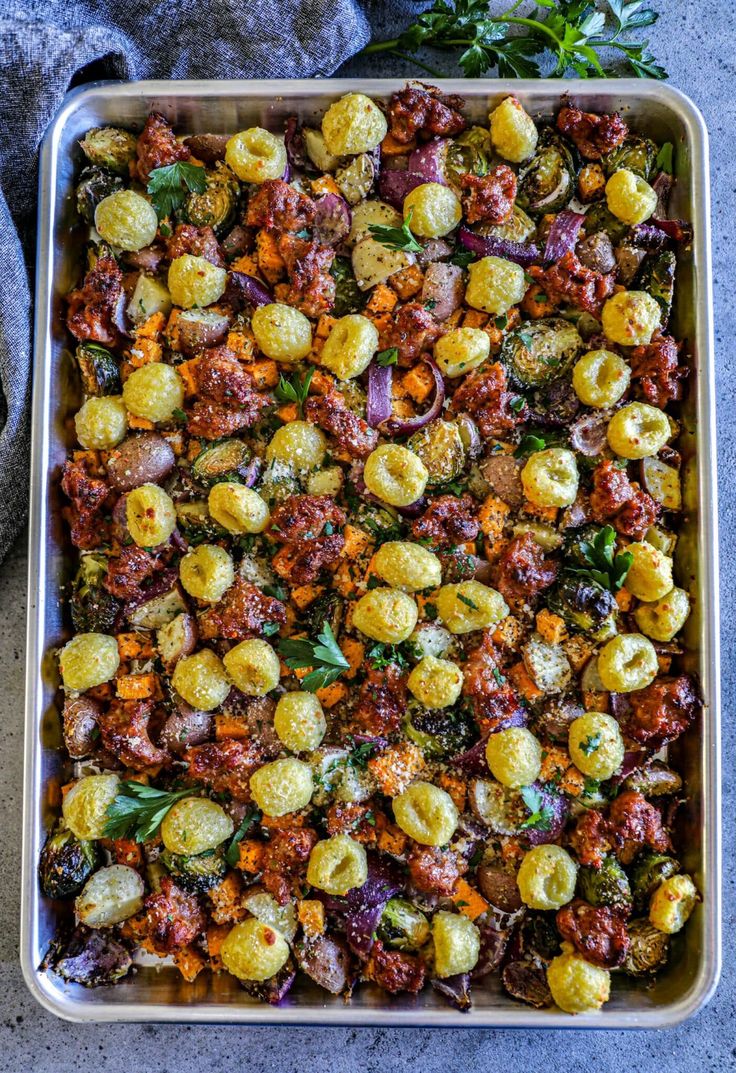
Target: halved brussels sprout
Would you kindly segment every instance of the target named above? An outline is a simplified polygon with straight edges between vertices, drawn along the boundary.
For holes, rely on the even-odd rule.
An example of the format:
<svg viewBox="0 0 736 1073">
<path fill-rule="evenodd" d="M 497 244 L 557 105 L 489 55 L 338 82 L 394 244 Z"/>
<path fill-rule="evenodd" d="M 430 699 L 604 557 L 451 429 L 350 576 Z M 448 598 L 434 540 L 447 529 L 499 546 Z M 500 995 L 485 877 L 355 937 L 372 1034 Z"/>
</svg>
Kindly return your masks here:
<svg viewBox="0 0 736 1073">
<path fill-rule="evenodd" d="M 583 340 L 574 326 L 561 318 L 547 318 L 523 324 L 505 337 L 500 354 L 500 360 L 505 366 L 510 376 L 520 388 L 537 387 L 565 375 L 569 370 L 584 346 Z"/>
<path fill-rule="evenodd" d="M 651 295 L 659 305 L 662 310 L 661 324 L 664 328 L 670 316 L 674 294 L 676 266 L 676 256 L 671 250 L 665 250 L 660 253 L 647 258 L 643 264 L 639 274 L 638 287 Z"/>
<path fill-rule="evenodd" d="M 322 595 L 313 603 L 309 607 L 309 618 L 315 636 L 322 632 L 325 625 L 329 624 L 335 637 L 337 637 L 343 620 L 344 612 L 344 601 L 337 593 L 328 591 Z"/>
<path fill-rule="evenodd" d="M 98 204 L 109 195 L 124 188 L 124 182 L 120 177 L 100 168 L 90 166 L 81 171 L 76 190 L 76 198 L 77 210 L 84 221 L 90 225 L 94 223 L 94 214 Z"/>
<path fill-rule="evenodd" d="M 460 710 L 449 709 L 440 709 L 428 711 L 410 704 L 402 719 L 402 728 L 406 737 L 421 749 L 427 759 L 443 760 L 458 755 L 466 751 L 474 744 L 478 737 L 477 729 L 471 717 Z"/>
<path fill-rule="evenodd" d="M 517 201 L 519 205 L 533 215 L 557 212 L 566 206 L 574 195 L 576 188 L 576 175 L 572 157 L 568 149 L 551 128 L 547 127 L 542 130 L 536 152 L 530 163 L 521 169 L 519 176 L 519 183 Z"/>
<path fill-rule="evenodd" d="M 136 135 L 120 128 L 113 127 L 91 128 L 80 142 L 80 146 L 90 163 L 121 175 L 127 175 L 130 163 L 136 155 L 137 141 Z"/>
<path fill-rule="evenodd" d="M 629 881 L 626 874 L 614 856 L 606 856 L 600 868 L 584 866 L 580 868 L 578 874 L 578 895 L 594 907 L 605 906 L 630 910 L 632 905 L 632 895 Z"/>
<path fill-rule="evenodd" d="M 624 972 L 631 976 L 638 977 L 654 974 L 666 963 L 668 954 L 670 936 L 654 927 L 646 917 L 630 921 L 627 928 L 630 942 L 629 949 L 622 967 Z"/>
<path fill-rule="evenodd" d="M 369 296 L 359 288 L 353 272 L 351 258 L 337 256 L 333 261 L 330 272 L 336 284 L 336 292 L 332 315 L 339 318 L 348 314 L 358 313 L 362 311 Z"/>
<path fill-rule="evenodd" d="M 391 898 L 386 905 L 380 920 L 377 932 L 379 939 L 390 948 L 408 952 L 418 951 L 430 939 L 430 927 L 426 916 L 406 899 L 398 898 Z"/>
<path fill-rule="evenodd" d="M 668 879 L 680 871 L 680 863 L 674 858 L 663 854 L 649 853 L 640 857 L 630 871 L 630 877 L 634 900 L 634 905 L 637 910 L 644 911 L 648 908 L 651 896 L 664 880 Z"/>
<path fill-rule="evenodd" d="M 358 505 L 355 516 L 355 523 L 371 535 L 378 545 L 387 541 L 404 540 L 405 530 L 401 519 L 390 509 L 362 500 Z"/>
<path fill-rule="evenodd" d="M 182 535 L 190 545 L 194 545 L 211 540 L 216 540 L 228 535 L 226 530 L 217 524 L 209 514 L 207 500 L 178 501 L 175 506 L 178 527 Z"/>
<path fill-rule="evenodd" d="M 283 501 L 291 495 L 296 494 L 300 491 L 300 483 L 293 466 L 289 463 L 278 459 L 273 459 L 265 469 L 258 489 L 258 493 L 270 507 Z"/>
<path fill-rule="evenodd" d="M 568 566 L 589 568 L 590 564 L 583 546 L 592 543 L 594 539 L 600 532 L 600 527 L 593 524 L 588 524 L 569 530 L 566 536 L 563 552 L 563 562 Z"/>
<path fill-rule="evenodd" d="M 92 396 L 119 395 L 121 390 L 121 382 L 118 361 L 111 352 L 99 344 L 91 342 L 83 342 L 78 345 L 75 352 L 75 357 L 79 368 L 84 394 Z"/>
<path fill-rule="evenodd" d="M 631 133 L 621 145 L 614 149 L 605 156 L 602 161 L 605 172 L 610 176 L 614 172 L 622 169 L 626 169 L 647 180 L 651 177 L 658 153 L 657 146 L 651 140 Z"/>
<path fill-rule="evenodd" d="M 460 134 L 451 141 L 448 147 L 446 159 L 446 169 L 451 183 L 458 185 L 461 176 L 468 173 L 477 176 L 483 176 L 489 171 L 490 161 L 493 156 L 493 148 L 489 130 L 479 126 L 473 126 Z"/>
<path fill-rule="evenodd" d="M 158 858 L 176 880 L 177 885 L 186 891 L 195 894 L 202 894 L 218 885 L 227 873 L 227 863 L 221 850 L 210 850 L 200 854 L 189 856 L 174 853 L 165 849 Z"/>
<path fill-rule="evenodd" d="M 511 216 L 501 224 L 491 224 L 483 223 L 478 225 L 476 229 L 482 236 L 492 236 L 520 243 L 526 242 L 532 238 L 536 231 L 536 226 L 533 220 L 518 205 L 514 205 Z"/>
<path fill-rule="evenodd" d="M 429 475 L 429 485 L 441 485 L 453 480 L 462 472 L 465 464 L 465 449 L 458 424 L 440 420 L 435 420 L 411 436 L 406 446 L 417 455 L 427 468 Z"/>
<path fill-rule="evenodd" d="M 593 204 L 587 211 L 584 222 L 585 232 L 587 237 L 603 230 L 609 237 L 614 245 L 618 244 L 629 230 L 628 225 L 613 215 L 608 208 L 605 200 Z"/>
<path fill-rule="evenodd" d="M 77 632 L 87 632 L 112 633 L 119 606 L 115 598 L 102 585 L 107 572 L 107 561 L 104 555 L 88 554 L 82 556 L 77 573 L 72 584 L 72 593 L 70 603 L 72 623 Z"/>
<path fill-rule="evenodd" d="M 646 797 L 667 795 L 679 792 L 683 784 L 682 777 L 665 763 L 658 760 L 652 760 L 643 766 L 631 772 L 623 781 L 622 789 L 635 791 L 641 793 Z"/>
<path fill-rule="evenodd" d="M 199 483 L 207 487 L 222 481 L 239 481 L 251 457 L 250 449 L 243 441 L 235 439 L 226 439 L 207 446 L 199 453 L 192 464 L 192 474 Z"/>
<path fill-rule="evenodd" d="M 96 842 L 79 839 L 68 829 L 60 823 L 49 836 L 42 850 L 39 865 L 39 877 L 41 889 L 45 896 L 54 899 L 62 899 L 72 897 L 80 891 L 91 874 L 101 863 L 102 857 Z"/>
<path fill-rule="evenodd" d="M 188 195 L 185 207 L 185 214 L 188 222 L 198 227 L 210 226 L 218 235 L 224 233 L 235 218 L 239 191 L 239 185 L 234 175 L 224 163 L 218 162 L 213 170 L 208 170 L 206 174 L 206 188 L 202 193 L 192 192 Z"/>
<path fill-rule="evenodd" d="M 615 597 L 610 591 L 591 579 L 564 572 L 548 595 L 548 606 L 551 611 L 563 618 L 568 627 L 580 632 L 588 633 L 597 632 L 609 626 L 617 608 Z"/>
</svg>

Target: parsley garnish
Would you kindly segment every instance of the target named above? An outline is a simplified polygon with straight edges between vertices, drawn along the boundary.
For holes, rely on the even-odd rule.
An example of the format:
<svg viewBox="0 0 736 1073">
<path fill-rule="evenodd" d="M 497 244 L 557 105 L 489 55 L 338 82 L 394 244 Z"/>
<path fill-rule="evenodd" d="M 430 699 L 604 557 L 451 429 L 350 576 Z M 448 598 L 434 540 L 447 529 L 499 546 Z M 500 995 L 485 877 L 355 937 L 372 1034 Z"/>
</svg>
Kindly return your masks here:
<svg viewBox="0 0 736 1073">
<path fill-rule="evenodd" d="M 356 770 L 365 770 L 369 761 L 376 752 L 376 745 L 372 742 L 364 742 L 355 744 L 347 758 L 347 764 Z"/>
<path fill-rule="evenodd" d="M 527 457 L 533 453 L 545 449 L 547 445 L 546 439 L 542 436 L 531 434 L 527 434 L 522 439 L 514 453 L 516 457 Z"/>
<path fill-rule="evenodd" d="M 633 555 L 628 550 L 614 554 L 613 550 L 616 538 L 615 530 L 607 524 L 593 537 L 592 541 L 582 541 L 579 546 L 581 552 L 588 565 L 580 567 L 567 566 L 566 569 L 571 573 L 591 578 L 603 587 L 615 592 L 621 589 L 633 561 Z"/>
<path fill-rule="evenodd" d="M 398 38 L 373 43 L 363 50 L 363 54 L 389 51 L 405 59 L 407 53 L 413 56 L 421 48 L 430 47 L 459 54 L 457 62 L 467 77 L 479 77 L 496 67 L 499 77 L 539 78 L 541 74 L 539 63 L 545 53 L 550 52 L 555 62 L 551 75 L 561 77 L 570 71 L 583 78 L 606 75 L 599 53 L 603 49 L 611 48 L 619 52 L 636 76 L 662 79 L 668 76 L 648 49 L 648 42 L 620 41 L 621 36 L 654 25 L 658 13 L 643 7 L 644 0 L 607 0 L 613 23 L 612 33 L 605 34 L 606 15 L 593 9 L 588 0 L 537 0 L 537 9 L 527 17 L 515 14 L 520 4 L 516 3 L 498 17 L 490 15 L 488 0 L 455 0 L 453 8 L 444 0 L 435 0 L 433 6 L 421 14 Z M 422 62 L 414 61 L 431 74 L 440 74 Z"/>
<path fill-rule="evenodd" d="M 466 269 L 477 259 L 477 255 L 471 251 L 467 250 L 458 250 L 449 258 L 449 262 L 454 265 Z"/>
<path fill-rule="evenodd" d="M 392 250 L 402 250 L 408 252 L 421 252 L 423 248 L 417 241 L 410 229 L 411 218 L 414 212 L 411 208 L 400 228 L 376 224 L 368 226 L 372 236 L 381 244 Z"/>
<path fill-rule="evenodd" d="M 263 593 L 284 603 L 288 598 L 288 592 L 282 585 L 277 584 L 275 585 L 265 585 L 261 588 Z"/>
<path fill-rule="evenodd" d="M 281 402 L 295 402 L 298 407 L 300 417 L 303 417 L 303 407 L 308 395 L 309 389 L 314 372 L 314 367 L 310 367 L 301 380 L 296 372 L 292 378 L 287 380 L 282 374 L 275 390 L 275 396 Z"/>
<path fill-rule="evenodd" d="M 501 687 L 506 684 L 507 680 L 505 676 L 502 674 L 498 668 L 494 667 L 492 672 L 495 680 L 498 686 Z"/>
<path fill-rule="evenodd" d="M 398 347 L 392 347 L 381 351 L 376 354 L 376 361 L 379 366 L 386 367 L 396 364 L 398 360 Z"/>
<path fill-rule="evenodd" d="M 516 396 L 511 399 L 509 404 L 511 408 L 515 413 L 519 413 L 523 409 L 525 404 L 525 400 L 523 396 Z"/>
<path fill-rule="evenodd" d="M 503 331 L 507 328 L 508 324 L 508 318 L 506 314 L 501 315 L 496 317 L 494 322 L 495 326 L 498 330 Z"/>
<path fill-rule="evenodd" d="M 180 161 L 173 164 L 154 169 L 150 172 L 147 191 L 151 196 L 151 202 L 160 220 L 168 216 L 183 205 L 188 192 L 203 193 L 207 186 L 207 179 L 204 167 Z"/>
<path fill-rule="evenodd" d="M 370 662 L 374 669 L 383 669 L 391 665 L 395 665 L 403 669 L 407 664 L 407 660 L 397 646 L 385 643 L 377 642 L 366 652 L 366 657 Z"/>
<path fill-rule="evenodd" d="M 467 606 L 474 610 L 478 610 L 478 606 L 469 598 L 462 593 L 458 593 L 458 599 L 462 602 Z"/>
<path fill-rule="evenodd" d="M 589 756 L 599 748 L 602 740 L 601 733 L 589 735 L 583 742 L 580 742 L 579 746 L 582 752 L 587 756 Z"/>
<path fill-rule="evenodd" d="M 290 669 L 310 668 L 310 672 L 302 680 L 301 685 L 307 692 L 314 692 L 331 684 L 349 667 L 349 663 L 340 649 L 329 624 L 325 623 L 315 642 L 305 638 L 291 638 L 280 641 L 279 651 Z"/>
<path fill-rule="evenodd" d="M 281 626 L 276 622 L 265 622 L 262 627 L 262 632 L 264 636 L 271 636 L 279 632 Z"/>
<path fill-rule="evenodd" d="M 187 417 L 186 413 L 182 409 L 177 407 L 173 409 L 172 414 L 175 419 L 180 422 L 187 422 Z"/>
<path fill-rule="evenodd" d="M 554 809 L 549 805 L 544 803 L 544 799 L 540 791 L 533 786 L 521 787 L 520 793 L 523 800 L 530 812 L 530 816 L 520 824 L 520 829 L 534 829 L 548 832 L 551 828 L 551 822 L 554 816 Z"/>
<path fill-rule="evenodd" d="M 247 811 L 237 830 L 234 834 L 225 852 L 225 858 L 227 862 L 231 867 L 235 867 L 239 860 L 239 845 L 242 840 L 253 824 L 259 820 L 261 816 L 260 811 L 254 807 Z"/>
<path fill-rule="evenodd" d="M 665 172 L 671 176 L 673 172 L 673 156 L 674 148 L 672 142 L 665 142 L 661 147 L 657 156 L 655 166 L 657 170 Z"/>
<path fill-rule="evenodd" d="M 143 842 L 154 837 L 170 808 L 179 800 L 198 792 L 198 787 L 190 787 L 179 791 L 168 792 L 134 781 L 126 781 L 121 782 L 117 795 L 107 808 L 104 836 L 113 839 L 134 837 L 136 842 Z"/>
</svg>

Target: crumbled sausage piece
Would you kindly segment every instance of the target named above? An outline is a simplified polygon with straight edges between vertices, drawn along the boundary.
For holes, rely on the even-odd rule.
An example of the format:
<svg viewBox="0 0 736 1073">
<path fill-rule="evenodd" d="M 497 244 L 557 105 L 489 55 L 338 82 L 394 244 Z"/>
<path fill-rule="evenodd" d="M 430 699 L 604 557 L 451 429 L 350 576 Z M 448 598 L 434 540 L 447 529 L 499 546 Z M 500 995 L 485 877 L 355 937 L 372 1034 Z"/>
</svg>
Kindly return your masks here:
<svg viewBox="0 0 736 1073">
<path fill-rule="evenodd" d="M 224 345 L 205 349 L 195 364 L 195 378 L 199 395 L 204 399 L 230 407 L 241 405 L 248 405 L 253 394 L 253 379 L 232 351 Z"/>
<path fill-rule="evenodd" d="M 407 864 L 411 882 L 422 893 L 449 896 L 453 893 L 457 880 L 467 869 L 467 863 L 454 851 L 433 846 L 414 845 L 407 856 Z"/>
<path fill-rule="evenodd" d="M 314 222 L 315 206 L 311 198 L 297 190 L 282 179 L 268 180 L 259 185 L 249 200 L 246 217 L 246 226 L 273 230 L 297 232 L 311 226 Z"/>
<path fill-rule="evenodd" d="M 271 518 L 271 532 L 281 542 L 297 542 L 313 540 L 322 535 L 326 525 L 331 525 L 333 529 L 344 526 L 346 519 L 344 511 L 338 507 L 332 498 L 327 495 L 318 496 L 312 495 L 291 495 L 273 510 Z"/>
<path fill-rule="evenodd" d="M 606 855 L 612 847 L 608 825 L 604 816 L 599 810 L 589 809 L 580 818 L 570 835 L 570 844 L 581 865 L 600 868 Z"/>
<path fill-rule="evenodd" d="M 336 533 L 307 540 L 299 544 L 285 544 L 273 558 L 272 566 L 276 574 L 294 586 L 306 585 L 316 581 L 323 571 L 337 569 L 338 558 L 346 542 L 342 534 Z"/>
<path fill-rule="evenodd" d="M 335 256 L 334 249 L 322 246 L 317 243 L 287 234 L 282 234 L 278 240 L 279 252 L 285 263 L 290 283 L 290 290 L 285 300 L 289 304 L 293 305 L 307 316 L 315 318 L 330 311 L 334 304 L 336 283 L 329 271 Z"/>
<path fill-rule="evenodd" d="M 590 496 L 591 513 L 596 522 L 610 522 L 618 532 L 639 540 L 652 525 L 656 524 L 660 510 L 659 505 L 635 482 L 631 482 L 626 472 L 608 459 L 598 464 L 593 473 L 593 489 Z"/>
<path fill-rule="evenodd" d="M 506 683 L 499 669 L 497 653 L 493 644 L 491 631 L 484 631 L 482 643 L 470 652 L 464 668 L 463 694 L 471 700 L 475 718 L 482 732 L 495 732 L 510 726 L 525 725 L 526 715 L 516 691 Z"/>
<path fill-rule="evenodd" d="M 560 260 L 545 270 L 536 264 L 527 271 L 537 286 L 541 287 L 545 297 L 545 315 L 560 305 L 570 305 L 595 315 L 599 314 L 604 302 L 613 292 L 614 278 L 613 274 L 602 274 L 584 265 L 573 250 L 568 250 Z M 526 308 L 525 302 L 521 307 Z"/>
<path fill-rule="evenodd" d="M 149 737 L 148 727 L 153 711 L 153 703 L 149 700 L 119 700 L 115 699 L 110 705 L 106 712 L 102 713 L 97 720 L 104 748 L 115 756 L 127 767 L 140 771 L 155 765 L 166 765 L 170 759 L 168 752 L 154 746 Z"/>
<path fill-rule="evenodd" d="M 622 914 L 607 906 L 593 907 L 581 899 L 576 898 L 573 902 L 559 910 L 556 916 L 556 925 L 562 937 L 571 942 L 584 957 L 588 961 L 603 968 L 613 969 L 624 963 L 629 946 L 629 938 L 624 918 Z"/>
<path fill-rule="evenodd" d="M 683 393 L 683 381 L 689 374 L 689 368 L 678 364 L 680 345 L 671 336 L 663 335 L 652 340 L 650 344 L 637 347 L 631 353 L 631 368 L 632 378 L 639 381 L 641 391 L 647 402 L 656 407 L 663 408 L 671 401 L 681 400 Z"/>
<path fill-rule="evenodd" d="M 443 331 L 441 326 L 429 310 L 420 302 L 410 302 L 400 307 L 387 327 L 381 332 L 380 341 L 381 349 L 397 348 L 398 352 L 398 365 L 402 367 L 410 367 L 422 353 L 431 350 L 433 344 Z"/>
<path fill-rule="evenodd" d="M 456 95 L 445 95 L 438 88 L 414 82 L 391 96 L 388 108 L 389 126 L 392 137 L 401 144 L 407 144 L 413 140 L 418 133 L 446 136 L 460 133 L 466 128 L 466 122 L 460 111 L 464 106 L 464 99 Z"/>
<path fill-rule="evenodd" d="M 586 112 L 576 108 L 563 107 L 558 114 L 556 124 L 559 131 L 571 138 L 583 157 L 589 160 L 598 160 L 622 144 L 628 133 L 628 126 L 617 113 L 600 115 Z"/>
<path fill-rule="evenodd" d="M 207 440 L 216 440 L 233 434 L 242 429 L 252 427 L 259 419 L 263 409 L 268 406 L 268 398 L 257 392 L 251 392 L 245 401 L 236 407 L 227 406 L 206 400 L 197 400 L 188 412 L 187 429 L 190 435 L 200 437 Z"/>
<path fill-rule="evenodd" d="M 185 752 L 184 759 L 188 766 L 187 777 L 193 782 L 202 783 L 217 793 L 229 793 L 235 801 L 246 802 L 251 800 L 249 781 L 251 776 L 258 767 L 262 766 L 263 758 L 258 743 L 250 739 L 228 739 L 218 742 L 211 742 L 192 747 Z"/>
<path fill-rule="evenodd" d="M 101 257 L 85 276 L 82 287 L 73 290 L 68 296 L 67 328 L 79 340 L 96 342 L 107 346 L 115 346 L 120 342 L 121 336 L 118 326 L 119 316 L 124 298 L 122 271 L 113 257 Z"/>
<path fill-rule="evenodd" d="M 285 827 L 274 830 L 268 843 L 264 845 L 263 861 L 264 869 L 288 876 L 298 875 L 305 870 L 312 849 L 318 840 L 317 832 L 311 828 Z"/>
<path fill-rule="evenodd" d="M 87 461 L 66 461 L 63 466 L 61 486 L 64 493 L 72 501 L 68 511 L 72 542 L 76 547 L 87 550 L 96 548 L 107 539 L 108 526 L 103 517 L 102 510 L 110 491 L 109 487 L 104 481 L 89 474 Z"/>
<path fill-rule="evenodd" d="M 648 802 L 641 793 L 634 791 L 626 791 L 618 796 L 612 803 L 609 810 L 608 824 L 612 845 L 620 862 L 625 865 L 630 864 L 641 849 L 646 846 L 661 853 L 671 849 L 671 843 L 662 823 L 662 816 L 656 807 Z"/>
<path fill-rule="evenodd" d="M 373 845 L 377 840 L 376 823 L 371 803 L 365 804 L 354 802 L 346 802 L 336 801 L 327 809 L 326 816 L 327 833 L 331 836 L 338 834 L 347 834 L 357 841 Z"/>
<path fill-rule="evenodd" d="M 627 697 L 631 708 L 626 720 L 626 732 L 633 740 L 659 748 L 673 741 L 685 731 L 699 710 L 700 704 L 692 679 L 687 674 L 674 677 L 659 678 L 646 688 L 632 692 Z"/>
<path fill-rule="evenodd" d="M 225 267 L 225 259 L 215 233 L 210 226 L 198 227 L 191 224 L 178 224 L 172 236 L 168 238 L 166 245 L 167 258 L 173 260 L 183 255 L 189 255 L 201 257 L 218 267 Z"/>
<path fill-rule="evenodd" d="M 466 412 L 473 416 L 483 437 L 488 438 L 502 437 L 519 424 L 527 420 L 528 408 L 525 404 L 516 410 L 511 408 L 511 401 L 517 399 L 514 393 L 507 390 L 506 372 L 500 363 L 495 362 L 463 380 L 452 400 L 452 408 L 455 413 Z"/>
<path fill-rule="evenodd" d="M 507 165 L 499 164 L 482 177 L 469 174 L 461 175 L 460 182 L 463 191 L 462 202 L 467 222 L 471 224 L 482 221 L 494 224 L 500 224 L 507 220 L 512 214 L 517 191 L 516 173 Z"/>
<path fill-rule="evenodd" d="M 543 550 L 530 533 L 525 533 L 512 539 L 502 552 L 495 567 L 495 586 L 513 609 L 520 609 L 542 591 L 550 587 L 555 580 L 559 571 L 559 564 L 546 559 Z"/>
<path fill-rule="evenodd" d="M 469 495 L 464 494 L 460 496 L 444 495 L 436 497 L 421 516 L 412 523 L 412 535 L 415 540 L 424 540 L 429 542 L 433 548 L 448 548 L 475 540 L 478 534 L 480 526 L 474 515 L 476 502 Z"/>
<path fill-rule="evenodd" d="M 390 993 L 408 992 L 416 995 L 424 985 L 426 970 L 422 958 L 401 951 L 385 949 L 379 939 L 373 943 L 370 956 L 363 970 L 365 978 L 374 982 Z"/>
<path fill-rule="evenodd" d="M 241 577 L 236 577 L 232 586 L 228 589 L 220 602 L 203 612 L 199 617 L 200 638 L 205 639 L 217 637 L 241 641 L 256 636 L 263 636 L 264 627 L 268 624 L 276 623 L 282 626 L 286 621 L 286 609 L 280 601 L 263 593 L 254 585 Z"/>
<path fill-rule="evenodd" d="M 361 686 L 354 715 L 355 722 L 361 730 L 369 734 L 384 735 L 395 732 L 399 729 L 402 716 L 406 707 L 406 683 L 395 663 L 390 665 L 380 670 L 369 666 L 366 678 Z"/>
<path fill-rule="evenodd" d="M 197 898 L 179 888 L 169 876 L 164 876 L 160 879 L 158 891 L 148 895 L 144 904 L 145 915 L 142 926 L 143 934 L 158 953 L 165 955 L 189 945 L 203 933 L 207 926 L 207 920 Z"/>
<path fill-rule="evenodd" d="M 190 159 L 191 153 L 189 147 L 177 140 L 171 127 L 162 115 L 152 112 L 148 117 L 144 128 L 137 141 L 137 162 L 131 164 L 131 170 L 144 185 L 148 182 L 151 172 L 155 169 Z"/>
<path fill-rule="evenodd" d="M 153 576 L 160 564 L 158 558 L 145 549 L 132 545 L 120 548 L 119 554 L 109 557 L 107 567 L 107 573 L 103 583 L 106 590 L 119 599 L 133 600 L 141 596 L 143 583 Z"/>
<path fill-rule="evenodd" d="M 304 412 L 307 419 L 317 425 L 334 438 L 340 448 L 353 458 L 364 459 L 374 450 L 378 443 L 378 433 L 368 425 L 366 421 L 350 410 L 342 394 L 337 391 L 330 391 L 327 395 L 309 397 Z"/>
</svg>

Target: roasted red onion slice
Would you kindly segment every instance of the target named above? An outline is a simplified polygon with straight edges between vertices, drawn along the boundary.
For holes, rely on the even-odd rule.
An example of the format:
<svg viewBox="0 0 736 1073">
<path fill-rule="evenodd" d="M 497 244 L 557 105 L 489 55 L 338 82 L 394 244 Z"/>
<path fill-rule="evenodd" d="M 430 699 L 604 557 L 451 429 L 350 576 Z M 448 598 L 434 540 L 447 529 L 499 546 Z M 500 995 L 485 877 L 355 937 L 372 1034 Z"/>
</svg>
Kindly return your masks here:
<svg viewBox="0 0 736 1073">
<path fill-rule="evenodd" d="M 273 296 L 262 282 L 254 277 L 240 272 L 230 272 L 228 278 L 227 284 L 223 300 L 238 311 L 246 304 L 250 304 L 254 306 L 260 306 L 273 302 Z"/>
<path fill-rule="evenodd" d="M 480 256 L 498 256 L 514 262 L 523 267 L 528 267 L 540 260 L 540 249 L 535 243 L 524 244 L 490 235 L 482 236 L 477 234 L 466 227 L 460 226 L 458 233 L 459 239 L 463 246 Z"/>
<path fill-rule="evenodd" d="M 566 253 L 575 249 L 578 234 L 585 218 L 583 214 L 564 209 L 556 215 L 551 225 L 548 233 L 544 255 L 544 260 L 548 262 L 556 262 Z"/>
<path fill-rule="evenodd" d="M 425 413 L 409 419 L 402 419 L 390 417 L 385 423 L 386 431 L 399 435 L 409 435 L 419 430 L 437 418 L 441 412 L 445 397 L 445 389 L 442 375 L 438 367 L 432 359 L 425 356 L 424 360 L 431 370 L 435 381 L 435 393 L 433 401 L 429 409 Z"/>
<path fill-rule="evenodd" d="M 427 181 L 423 175 L 409 171 L 393 170 L 384 169 L 379 176 L 378 188 L 381 199 L 401 210 L 405 197 L 414 189 Z"/>
<path fill-rule="evenodd" d="M 392 411 L 392 368 L 388 366 L 381 366 L 374 359 L 368 370 L 368 379 L 366 421 L 372 428 L 376 428 L 391 417 Z"/>
<path fill-rule="evenodd" d="M 329 193 L 324 195 L 317 200 L 314 223 L 314 237 L 320 244 L 328 246 L 336 246 L 346 238 L 350 231 L 352 219 L 352 214 L 347 202 L 339 194 Z"/>
</svg>

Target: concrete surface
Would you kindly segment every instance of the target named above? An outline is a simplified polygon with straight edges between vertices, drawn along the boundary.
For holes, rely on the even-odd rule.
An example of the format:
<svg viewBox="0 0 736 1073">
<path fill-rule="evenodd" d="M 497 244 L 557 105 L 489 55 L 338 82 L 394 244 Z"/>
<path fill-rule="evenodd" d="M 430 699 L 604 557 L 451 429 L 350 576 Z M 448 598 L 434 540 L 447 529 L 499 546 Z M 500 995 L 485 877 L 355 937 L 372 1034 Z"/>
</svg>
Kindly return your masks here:
<svg viewBox="0 0 736 1073">
<path fill-rule="evenodd" d="M 40 1009 L 26 991 L 17 961 L 22 763 L 22 723 L 26 569 L 23 537 L 0 571 L 0 754 L 3 758 L 0 801 L 4 837 L 0 838 L 0 1073 L 127 1073 L 131 1070 L 174 1073 L 232 1070 L 258 1072 L 276 1069 L 281 1073 L 318 1069 L 328 1073 L 420 1070 L 424 1073 L 448 1073 L 488 1067 L 510 1073 L 540 1073 L 556 1062 L 568 1069 L 612 1073 L 634 1068 L 640 1073 L 706 1072 L 736 1069 L 736 973 L 733 936 L 736 887 L 733 879 L 734 750 L 729 718 L 735 701 L 736 663 L 733 658 L 734 629 L 736 454 L 736 416 L 733 409 L 735 364 L 734 339 L 733 222 L 736 217 L 736 190 L 732 157 L 736 135 L 736 37 L 731 6 L 720 0 L 654 2 L 662 17 L 651 34 L 654 51 L 670 71 L 672 82 L 692 97 L 705 113 L 712 145 L 714 264 L 719 413 L 719 444 L 722 553 L 724 764 L 725 869 L 724 970 L 720 988 L 710 1005 L 692 1021 L 675 1030 L 655 1033 L 405 1031 L 299 1029 L 246 1029 L 214 1027 L 78 1026 L 62 1023 Z M 352 75 L 417 74 L 406 63 L 352 60 L 340 73 Z M 378 39 L 393 36 L 398 3 L 367 4 Z M 405 8 L 416 11 L 422 5 L 408 2 Z"/>
</svg>

